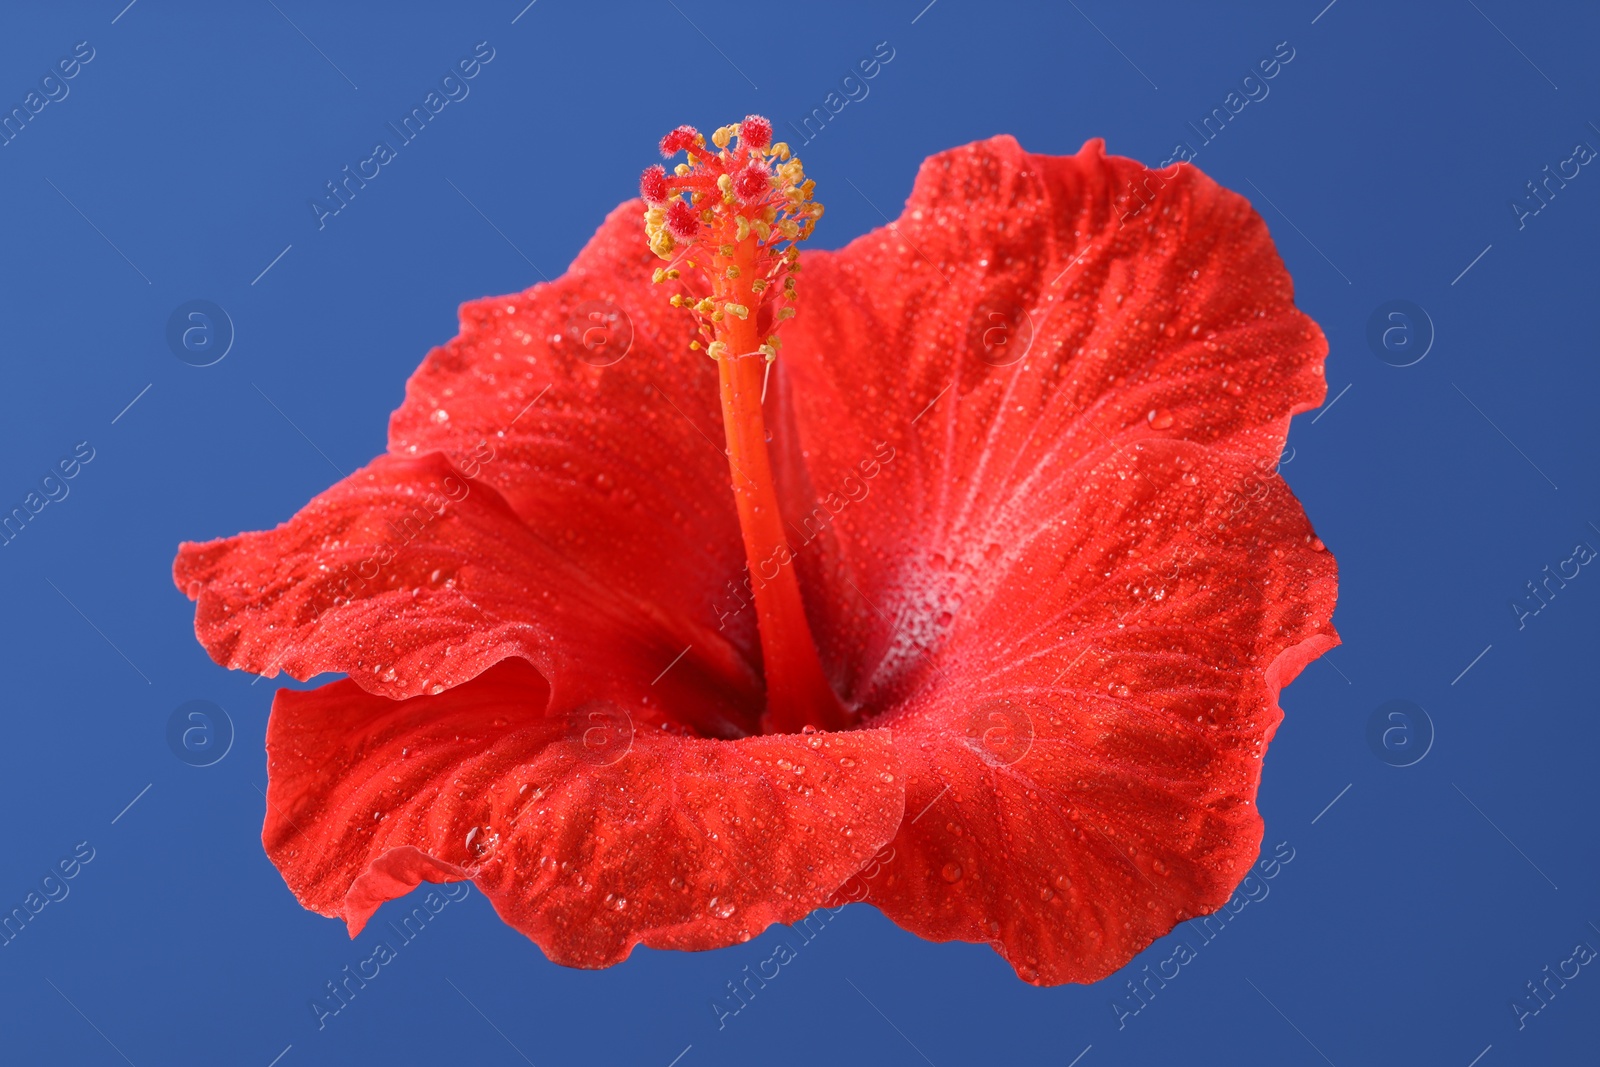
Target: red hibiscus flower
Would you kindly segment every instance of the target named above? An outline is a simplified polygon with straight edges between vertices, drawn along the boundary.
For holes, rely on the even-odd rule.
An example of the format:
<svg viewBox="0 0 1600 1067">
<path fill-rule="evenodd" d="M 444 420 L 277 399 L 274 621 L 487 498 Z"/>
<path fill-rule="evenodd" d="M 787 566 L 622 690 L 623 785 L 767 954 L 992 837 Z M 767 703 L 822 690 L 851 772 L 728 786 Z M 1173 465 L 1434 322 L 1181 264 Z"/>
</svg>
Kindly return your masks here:
<svg viewBox="0 0 1600 1067">
<path fill-rule="evenodd" d="M 180 548 L 174 578 L 197 604 L 196 634 L 219 663 L 268 675 L 343 672 L 348 678 L 309 692 L 279 692 L 269 721 L 265 848 L 302 904 L 359 930 L 378 906 L 422 883 L 469 879 L 556 963 L 597 968 L 623 960 L 635 945 L 700 950 L 740 942 L 827 904 L 863 898 L 923 938 L 989 942 L 1031 983 L 1098 980 L 1182 920 L 1221 907 L 1256 857 L 1264 825 L 1253 803 L 1284 684 L 1334 643 L 1335 565 L 1275 469 L 1291 416 L 1322 400 L 1324 336 L 1293 304 L 1291 281 L 1251 206 L 1186 165 L 1154 173 L 1091 142 L 1074 157 L 1029 156 L 1008 136 L 948 151 L 925 162 L 901 219 L 834 252 L 796 252 L 821 213 L 798 164 L 755 118 L 706 138 L 683 127 L 662 142 L 689 162 L 644 173 L 641 202 L 620 206 L 560 280 L 462 307 L 460 336 L 427 356 L 390 423 L 390 450 L 275 529 Z"/>
</svg>

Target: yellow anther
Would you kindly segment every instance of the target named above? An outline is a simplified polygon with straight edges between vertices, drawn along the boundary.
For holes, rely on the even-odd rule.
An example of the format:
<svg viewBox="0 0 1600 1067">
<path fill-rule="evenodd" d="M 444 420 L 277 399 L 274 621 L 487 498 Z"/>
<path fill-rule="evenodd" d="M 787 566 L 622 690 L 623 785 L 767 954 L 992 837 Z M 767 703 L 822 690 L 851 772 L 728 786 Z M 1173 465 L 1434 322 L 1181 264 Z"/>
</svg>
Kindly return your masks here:
<svg viewBox="0 0 1600 1067">
<path fill-rule="evenodd" d="M 680 265 L 685 283 L 673 287 L 681 291 L 670 297 L 671 306 L 690 309 L 698 321 L 696 349 L 718 358 L 756 348 L 756 322 L 763 319 L 762 305 L 780 291 L 786 302 L 795 300 L 794 277 L 801 265 L 795 243 L 809 236 L 823 210 L 812 200 L 816 183 L 806 178 L 801 161 L 783 141 L 758 150 L 746 143 L 744 132 L 747 124 L 722 126 L 689 146 L 686 164 L 676 165 L 666 183 L 667 203 L 658 203 L 646 213 L 646 233 L 651 249 L 669 263 L 652 272 L 652 282 L 680 279 Z M 766 312 L 773 326 L 794 317 L 793 308 L 775 307 Z M 779 345 L 775 336 L 757 350 L 769 360 L 775 358 Z M 667 228 L 668 205 L 672 205 L 673 231 Z M 693 235 L 674 239 L 673 230 Z M 679 204 L 685 199 L 691 208 L 687 214 Z M 688 140 L 679 134 L 674 144 Z"/>
</svg>

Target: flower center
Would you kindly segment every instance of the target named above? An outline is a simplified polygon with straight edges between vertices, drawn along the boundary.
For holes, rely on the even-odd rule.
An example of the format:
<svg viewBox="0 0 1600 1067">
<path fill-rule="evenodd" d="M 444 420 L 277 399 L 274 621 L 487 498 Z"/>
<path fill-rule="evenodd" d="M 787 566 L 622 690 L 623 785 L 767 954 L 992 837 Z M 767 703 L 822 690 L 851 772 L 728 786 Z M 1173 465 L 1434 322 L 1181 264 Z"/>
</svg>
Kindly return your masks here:
<svg viewBox="0 0 1600 1067">
<path fill-rule="evenodd" d="M 769 454 L 763 407 L 767 375 L 780 347 L 778 327 L 794 314 L 795 277 L 801 267 L 796 243 L 809 235 L 823 209 L 811 199 L 813 185 L 785 144 L 773 144 L 769 121 L 752 116 L 713 132 L 709 149 L 703 136 L 691 127 L 679 127 L 661 140 L 661 151 L 667 159 L 685 151 L 688 157 L 670 173 L 658 164 L 642 174 L 640 191 L 647 204 L 645 227 L 652 251 L 668 265 L 655 271 L 654 281 L 678 288 L 669 301 L 696 317 L 700 337 L 690 345 L 718 362 L 721 402 L 731 473 L 760 635 L 767 704 L 762 720 L 763 732 L 795 732 L 807 726 L 840 730 L 850 720 L 823 672 L 807 620 L 778 503 Z"/>
</svg>

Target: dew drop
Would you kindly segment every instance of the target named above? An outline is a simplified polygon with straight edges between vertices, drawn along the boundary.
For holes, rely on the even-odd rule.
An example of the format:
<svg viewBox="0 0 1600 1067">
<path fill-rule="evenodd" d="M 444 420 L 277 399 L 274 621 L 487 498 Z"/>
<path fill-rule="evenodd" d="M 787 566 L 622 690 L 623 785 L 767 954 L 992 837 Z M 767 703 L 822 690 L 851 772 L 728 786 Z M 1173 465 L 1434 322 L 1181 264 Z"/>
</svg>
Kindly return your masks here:
<svg viewBox="0 0 1600 1067">
<path fill-rule="evenodd" d="M 1158 408 L 1148 412 L 1146 418 L 1152 428 L 1159 430 L 1171 427 L 1175 421 L 1173 414 L 1168 409 Z"/>
<path fill-rule="evenodd" d="M 958 863 L 950 862 L 944 865 L 941 870 L 941 877 L 947 882 L 952 884 L 960 881 L 963 876 L 963 869 Z"/>
</svg>

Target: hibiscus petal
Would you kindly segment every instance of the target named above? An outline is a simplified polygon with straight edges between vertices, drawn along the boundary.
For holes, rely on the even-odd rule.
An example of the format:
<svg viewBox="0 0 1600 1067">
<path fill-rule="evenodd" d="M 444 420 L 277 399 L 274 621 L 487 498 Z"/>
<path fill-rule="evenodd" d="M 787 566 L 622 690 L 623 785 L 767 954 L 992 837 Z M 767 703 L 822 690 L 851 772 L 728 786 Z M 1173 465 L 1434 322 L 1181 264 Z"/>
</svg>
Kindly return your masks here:
<svg viewBox="0 0 1600 1067">
<path fill-rule="evenodd" d="M 652 272 L 662 264 L 648 251 L 642 235 L 643 202 L 631 201 L 613 211 L 563 277 L 521 293 L 464 304 L 459 336 L 431 352 L 407 385 L 406 400 L 390 419 L 390 451 L 403 456 L 441 450 L 498 490 L 528 525 L 544 533 L 573 565 L 640 603 L 661 606 L 679 619 L 680 648 L 691 640 L 755 669 L 761 662 L 753 612 L 736 611 L 745 564 L 724 449 L 715 362 L 688 347 L 694 335 L 690 315 L 668 305 L 666 287 L 651 285 Z"/>
<path fill-rule="evenodd" d="M 297 897 L 307 908 L 346 920 L 353 937 L 382 903 L 425 881 L 474 880 L 502 916 L 562 965 L 601 968 L 625 958 L 636 943 L 658 948 L 705 949 L 746 941 L 773 923 L 793 923 L 820 905 L 894 835 L 903 817 L 904 778 L 887 731 L 753 737 L 731 742 L 637 728 L 622 705 L 593 701 L 564 716 L 544 716 L 545 681 L 530 665 L 514 658 L 439 696 L 389 702 L 344 680 L 309 692 L 280 691 L 268 725 L 269 789 L 263 843 Z"/>
<path fill-rule="evenodd" d="M 1262 221 L 1245 200 L 1186 164 L 1157 173 L 1130 159 L 1106 156 L 1098 139 L 1071 158 L 1029 155 L 1007 136 L 937 154 L 923 164 L 901 219 L 835 252 L 807 253 L 800 314 L 790 325 L 779 395 L 793 410 L 777 427 L 792 527 L 805 534 L 797 555 L 819 644 L 848 698 L 877 705 L 859 648 L 882 634 L 872 604 L 891 594 L 901 570 L 919 558 L 953 570 L 979 568 L 998 527 L 1043 504 L 1051 483 L 1127 440 L 1180 436 L 1276 463 L 1293 413 L 1314 407 L 1325 394 L 1326 341 L 1316 324 L 1293 306 L 1292 285 Z"/>
<path fill-rule="evenodd" d="M 581 660 L 602 678 L 630 670 L 630 683 L 648 683 L 680 653 L 686 655 L 651 697 L 682 688 L 686 722 L 721 737 L 753 732 L 761 706 L 760 653 L 753 612 L 739 610 L 744 558 L 729 481 L 713 361 L 688 349 L 691 323 L 650 284 L 653 259 L 640 238 L 640 202 L 613 211 L 566 276 L 521 293 L 464 304 L 459 337 L 432 351 L 408 384 L 406 401 L 391 418 L 389 458 L 326 492 L 279 530 L 183 547 L 174 569 L 179 587 L 198 599 L 197 634 L 219 662 L 269 675 L 346 671 L 365 689 L 395 698 L 465 681 L 506 655 L 521 655 L 552 669 Z M 445 476 L 503 501 L 498 509 L 469 505 L 412 539 L 400 528 L 426 492 L 438 495 Z M 375 583 L 359 583 L 350 607 L 331 610 L 335 581 L 363 564 Z M 441 568 L 447 577 L 467 567 L 479 582 L 466 596 L 444 595 L 428 577 Z M 493 610 L 476 595 L 492 586 L 505 597 Z M 374 569 L 370 557 L 399 559 Z"/>
<path fill-rule="evenodd" d="M 919 691 L 871 724 L 891 729 L 911 776 L 906 809 L 914 815 L 893 845 L 900 862 L 890 878 L 873 882 L 869 899 L 902 925 L 926 937 L 993 942 L 1025 979 L 1042 984 L 1098 980 L 1184 919 L 1220 908 L 1254 861 L 1263 831 L 1254 803 L 1264 751 L 1281 718 L 1277 695 L 1305 664 L 1338 641 L 1326 622 L 1335 598 L 1335 566 L 1281 481 L 1258 479 L 1248 462 L 1181 442 L 1130 445 L 1090 471 L 1080 492 L 1003 550 L 994 592 L 975 600 L 940 642 L 924 651 Z M 882 604 L 889 625 L 909 638 L 926 619 L 902 601 Z"/>
<path fill-rule="evenodd" d="M 687 708 L 699 716 L 692 723 L 714 733 L 741 733 L 758 698 L 759 684 L 748 667 L 712 634 L 696 630 L 661 607 L 636 601 L 623 589 L 591 578 L 516 515 L 493 488 L 453 467 L 438 453 L 415 459 L 385 456 L 328 489 L 277 529 L 181 547 L 174 569 L 176 584 L 197 600 L 196 633 L 218 663 L 274 677 L 280 669 L 303 680 L 321 672 L 344 672 L 369 691 L 394 699 L 439 691 L 468 680 L 500 660 L 516 655 L 538 666 L 552 689 L 552 711 L 561 712 L 593 696 L 610 697 L 656 720 Z"/>
<path fill-rule="evenodd" d="M 1263 749 L 1280 717 L 1276 694 L 1305 663 L 1333 644 L 1334 565 L 1274 470 L 1290 417 L 1324 396 L 1322 333 L 1292 305 L 1292 288 L 1262 223 L 1246 202 L 1187 166 L 1165 171 L 1145 207 L 1130 200 L 1152 173 L 1091 143 L 1075 158 L 1030 157 L 1003 137 L 928 160 L 901 220 L 838 251 L 807 257 L 802 306 L 781 361 L 794 410 L 780 430 L 791 521 L 809 534 L 796 555 L 819 643 L 851 703 L 893 731 L 913 777 L 895 860 L 869 897 L 902 925 L 928 938 L 992 941 L 1030 982 L 1090 981 L 1112 971 L 1179 920 L 1221 905 L 1255 856 L 1262 828 L 1253 806 Z"/>
</svg>

